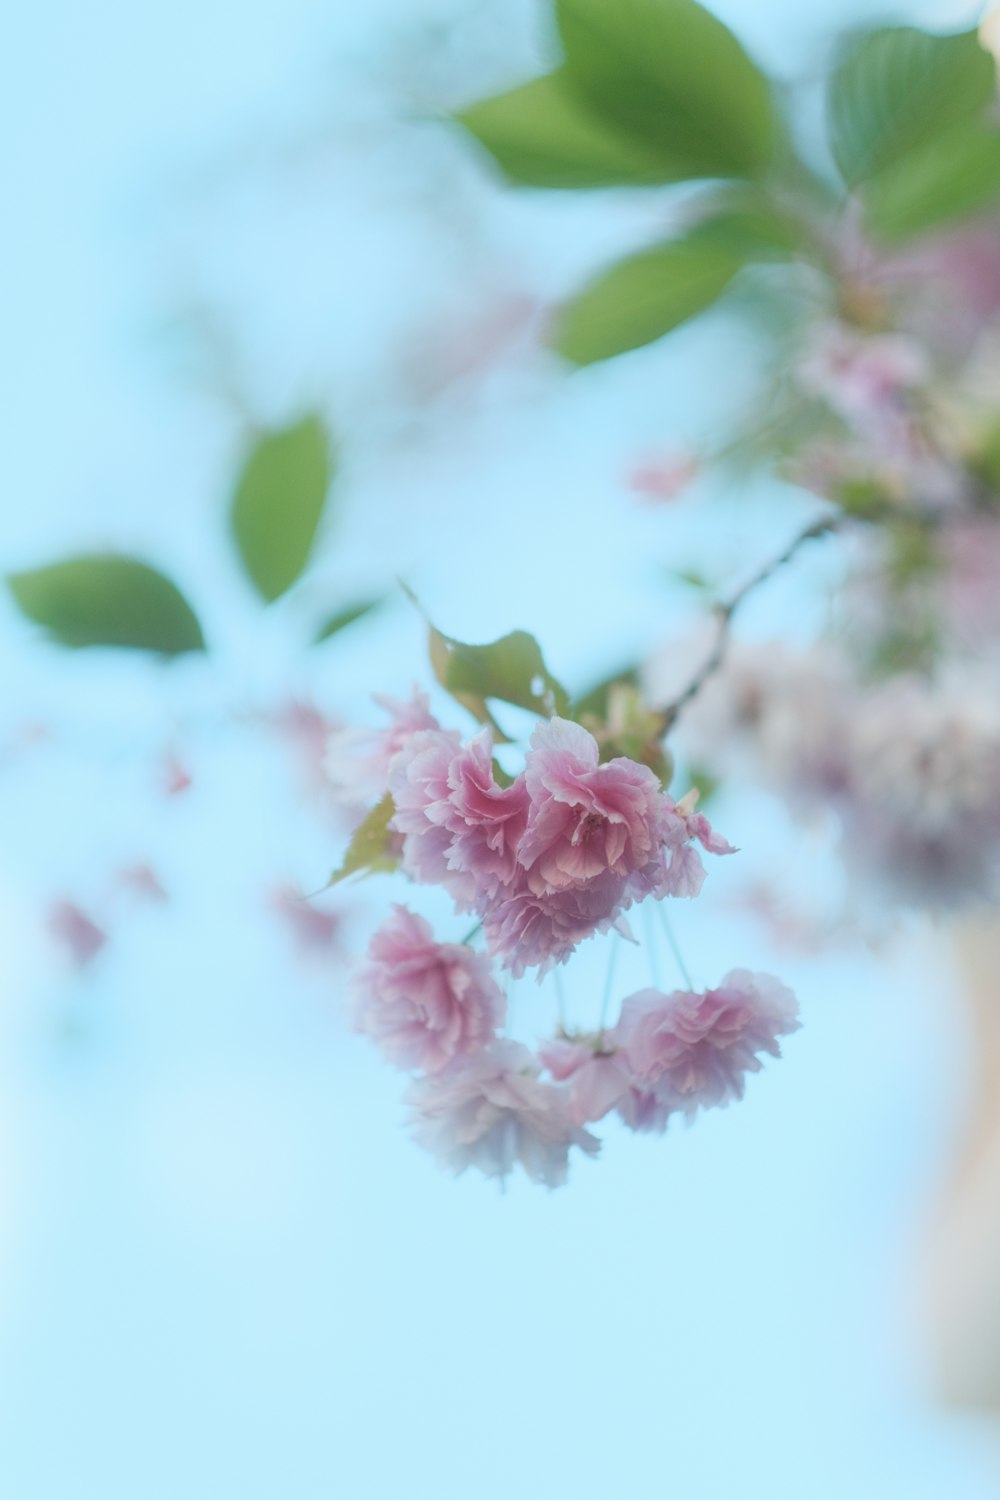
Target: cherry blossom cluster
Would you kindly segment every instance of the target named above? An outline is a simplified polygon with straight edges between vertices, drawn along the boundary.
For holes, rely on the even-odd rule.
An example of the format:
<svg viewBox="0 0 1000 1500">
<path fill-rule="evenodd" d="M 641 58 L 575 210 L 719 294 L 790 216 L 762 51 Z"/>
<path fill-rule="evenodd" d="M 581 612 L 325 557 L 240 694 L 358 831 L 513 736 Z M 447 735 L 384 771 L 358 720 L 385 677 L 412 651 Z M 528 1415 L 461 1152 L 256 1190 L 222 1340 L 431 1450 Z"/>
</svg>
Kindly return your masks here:
<svg viewBox="0 0 1000 1500">
<path fill-rule="evenodd" d="M 534 1051 L 505 1034 L 506 999 L 493 967 L 515 977 L 564 963 L 583 940 L 614 927 L 627 933 L 624 914 L 637 901 L 696 896 L 706 875 L 698 848 L 718 855 L 735 852 L 696 809 L 693 795 L 675 802 L 649 767 L 623 755 L 602 762 L 596 738 L 580 724 L 557 716 L 541 722 L 532 735 L 522 771 L 510 779 L 495 764 L 489 728 L 466 742 L 434 721 L 425 696 L 404 704 L 383 698 L 391 724 L 377 735 L 340 737 L 331 747 L 331 774 L 341 786 L 362 784 L 392 799 L 386 834 L 401 869 L 413 882 L 444 887 L 457 910 L 479 919 L 463 942 L 439 942 L 425 919 L 397 904 L 375 933 L 353 987 L 353 1027 L 373 1040 L 390 1062 L 416 1075 L 407 1097 L 414 1137 L 457 1172 L 471 1166 L 502 1181 L 518 1162 L 531 1179 L 551 1187 L 565 1182 L 572 1147 L 594 1156 L 600 1143 L 587 1127 L 613 1113 L 633 1130 L 662 1131 L 672 1118 L 741 1098 L 745 1079 L 797 1024 L 795 999 L 776 979 L 737 970 L 706 992 L 644 990 L 623 1000 L 617 1022 L 591 1033 L 560 1032 Z"/>
<path fill-rule="evenodd" d="M 936 679 L 914 673 L 864 681 L 844 654 L 828 644 L 797 653 L 772 646 L 739 646 L 693 708 L 683 727 L 690 755 L 714 771 L 731 778 L 748 770 L 756 782 L 784 797 L 794 814 L 808 820 L 832 811 L 840 827 L 840 845 L 850 875 L 888 903 L 943 910 L 995 899 L 1000 895 L 1000 704 L 988 671 L 956 666 Z"/>
<path fill-rule="evenodd" d="M 793 411 L 808 408 L 784 462 L 786 476 L 842 506 L 848 514 L 873 522 L 857 571 L 865 576 L 869 605 L 880 588 L 887 635 L 906 631 L 927 656 L 981 647 L 983 631 L 1000 641 L 996 582 L 1000 545 L 998 394 L 1000 390 L 1000 235 L 995 217 L 924 239 L 920 247 L 890 255 L 850 237 L 836 250 L 843 262 L 839 313 L 805 327 L 789 357 L 784 387 Z M 901 602 L 908 613 L 898 620 Z"/>
</svg>

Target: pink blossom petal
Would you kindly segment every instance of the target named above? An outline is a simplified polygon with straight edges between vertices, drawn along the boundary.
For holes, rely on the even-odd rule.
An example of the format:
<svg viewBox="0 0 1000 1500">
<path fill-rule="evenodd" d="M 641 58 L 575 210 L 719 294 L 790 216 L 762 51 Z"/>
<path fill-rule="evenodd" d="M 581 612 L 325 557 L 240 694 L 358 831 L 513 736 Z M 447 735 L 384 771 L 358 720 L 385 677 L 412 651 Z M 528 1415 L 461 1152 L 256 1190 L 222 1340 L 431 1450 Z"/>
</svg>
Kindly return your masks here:
<svg viewBox="0 0 1000 1500">
<path fill-rule="evenodd" d="M 394 1064 L 436 1072 L 485 1048 L 505 1016 L 505 1000 L 490 971 L 489 960 L 465 944 L 437 944 L 426 921 L 398 904 L 370 941 L 369 962 L 356 978 L 354 1027 L 370 1037 Z"/>
</svg>

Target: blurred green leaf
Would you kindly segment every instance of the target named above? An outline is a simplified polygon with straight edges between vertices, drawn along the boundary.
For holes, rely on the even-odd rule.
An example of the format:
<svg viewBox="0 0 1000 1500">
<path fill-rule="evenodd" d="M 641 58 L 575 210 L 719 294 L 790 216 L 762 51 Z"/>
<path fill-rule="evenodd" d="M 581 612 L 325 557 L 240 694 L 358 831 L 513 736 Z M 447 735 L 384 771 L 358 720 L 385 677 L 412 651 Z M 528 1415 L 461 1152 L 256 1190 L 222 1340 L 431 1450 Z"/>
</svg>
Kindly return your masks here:
<svg viewBox="0 0 1000 1500">
<path fill-rule="evenodd" d="M 743 263 L 731 250 L 678 240 L 648 249 L 618 263 L 595 280 L 561 310 L 551 341 L 557 352 L 578 365 L 599 361 L 650 343 L 708 308 L 719 298 Z"/>
<path fill-rule="evenodd" d="M 980 433 L 968 460 L 970 469 L 982 482 L 987 492 L 982 498 L 985 505 L 990 509 L 1000 508 L 1000 422 L 989 422 L 984 431 Z"/>
<path fill-rule="evenodd" d="M 869 181 L 864 194 L 867 221 L 871 229 L 883 239 L 904 239 L 973 213 L 1000 196 L 1000 132 L 965 123 L 913 151 Z"/>
<path fill-rule="evenodd" d="M 175 585 L 159 572 L 133 559 L 109 553 L 79 557 L 8 577 L 8 585 L 22 613 L 42 627 L 61 645 L 73 648 L 104 646 L 131 648 L 169 656 L 205 649 L 201 627 L 192 609 Z"/>
<path fill-rule="evenodd" d="M 454 117 L 488 150 L 507 177 L 516 183 L 544 188 L 577 189 L 622 185 L 647 185 L 669 180 L 653 152 L 595 112 L 571 85 L 564 69 L 557 71 L 465 109 Z"/>
<path fill-rule="evenodd" d="M 720 780 L 712 772 L 701 766 L 690 764 L 687 768 L 687 780 L 698 792 L 698 810 L 704 812 L 714 798 L 720 785 Z"/>
<path fill-rule="evenodd" d="M 387 793 L 365 817 L 354 832 L 341 865 L 331 876 L 327 888 L 354 874 L 372 874 L 389 872 L 397 868 L 400 859 L 393 847 L 395 840 L 389 824 L 396 810 L 391 794 Z"/>
<path fill-rule="evenodd" d="M 657 156 L 670 180 L 760 175 L 772 160 L 777 124 L 769 82 L 725 25 L 693 0 L 556 0 L 556 14 L 569 74 L 602 116 L 629 132 Z"/>
<path fill-rule="evenodd" d="M 247 457 L 237 483 L 231 510 L 231 527 L 245 570 L 260 594 L 269 602 L 284 594 L 298 579 L 307 565 L 321 519 L 331 479 L 330 444 L 324 423 L 312 414 L 286 429 L 267 433 L 258 439 Z"/>
<path fill-rule="evenodd" d="M 605 721 L 608 715 L 610 692 L 619 683 L 635 688 L 639 682 L 639 668 L 634 665 L 628 665 L 597 683 L 572 702 L 568 716 L 581 723 L 588 718 Z"/>
<path fill-rule="evenodd" d="M 798 224 L 750 189 L 734 188 L 711 196 L 708 211 L 689 228 L 684 236 L 686 243 L 725 251 L 742 261 L 780 262 L 792 259 L 802 247 L 802 233 Z"/>
<path fill-rule="evenodd" d="M 497 700 L 523 708 L 542 716 L 565 715 L 569 702 L 567 692 L 548 669 L 537 641 L 527 632 L 515 631 L 489 644 L 471 645 L 449 638 L 431 626 L 429 644 L 431 664 L 438 681 L 481 722 L 490 725 L 502 741 L 506 739 L 487 706 L 487 700 Z"/>
<path fill-rule="evenodd" d="M 935 36 L 909 26 L 873 29 L 850 37 L 843 46 L 831 80 L 828 101 L 828 117 L 833 154 L 847 185 L 856 186 L 957 124 L 980 117 L 996 91 L 996 68 L 992 57 L 980 45 L 976 31 Z"/>
<path fill-rule="evenodd" d="M 384 603 L 384 595 L 375 598 L 351 604 L 334 613 L 322 626 L 315 637 L 315 644 L 321 643 L 377 609 Z"/>
</svg>

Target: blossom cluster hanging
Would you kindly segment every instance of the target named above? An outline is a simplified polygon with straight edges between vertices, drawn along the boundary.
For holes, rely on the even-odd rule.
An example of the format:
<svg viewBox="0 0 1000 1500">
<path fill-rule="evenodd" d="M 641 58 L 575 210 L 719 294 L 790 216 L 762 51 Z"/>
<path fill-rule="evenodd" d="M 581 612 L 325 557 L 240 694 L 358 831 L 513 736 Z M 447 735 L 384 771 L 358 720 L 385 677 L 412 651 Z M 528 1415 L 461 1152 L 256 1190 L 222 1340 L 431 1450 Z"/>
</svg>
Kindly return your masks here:
<svg viewBox="0 0 1000 1500">
<path fill-rule="evenodd" d="M 573 1031 L 564 1018 L 558 1033 L 531 1049 L 504 1032 L 507 1006 L 500 978 L 534 972 L 540 979 L 594 935 L 615 930 L 630 938 L 625 913 L 638 902 L 697 896 L 706 875 L 700 851 L 719 856 L 735 852 L 696 809 L 696 792 L 674 801 L 651 764 L 627 754 L 606 754 L 591 728 L 555 712 L 536 725 L 518 774 L 507 776 L 494 757 L 495 720 L 466 742 L 431 715 L 428 697 L 416 691 L 408 703 L 380 698 L 390 722 L 381 732 L 345 731 L 330 743 L 329 771 L 337 785 L 383 796 L 361 825 L 338 877 L 355 871 L 397 868 L 414 883 L 443 887 L 457 912 L 477 919 L 463 942 L 439 942 L 425 918 L 397 904 L 375 932 L 353 986 L 353 1025 L 375 1043 L 390 1062 L 416 1075 L 407 1097 L 414 1137 L 457 1172 L 471 1166 L 502 1181 L 518 1162 L 531 1179 L 551 1187 L 565 1182 L 572 1147 L 594 1156 L 600 1143 L 587 1127 L 613 1113 L 632 1130 L 663 1131 L 670 1119 L 742 1097 L 746 1073 L 760 1069 L 762 1054 L 779 1055 L 778 1038 L 798 1028 L 796 1001 L 778 980 L 737 969 L 707 991 L 645 989 L 622 1000 L 617 1021 L 590 1032 Z"/>
</svg>

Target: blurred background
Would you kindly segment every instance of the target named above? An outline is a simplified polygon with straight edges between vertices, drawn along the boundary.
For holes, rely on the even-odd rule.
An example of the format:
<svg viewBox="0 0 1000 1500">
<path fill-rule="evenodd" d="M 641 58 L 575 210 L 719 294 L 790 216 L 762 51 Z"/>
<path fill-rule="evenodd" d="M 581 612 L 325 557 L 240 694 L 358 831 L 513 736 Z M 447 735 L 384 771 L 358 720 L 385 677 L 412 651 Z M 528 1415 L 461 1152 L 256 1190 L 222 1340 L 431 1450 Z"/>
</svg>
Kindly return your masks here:
<svg viewBox="0 0 1000 1500">
<path fill-rule="evenodd" d="M 57 0 L 13 17 L 5 64 L 5 498 L 0 506 L 0 559 L 10 573 L 79 552 L 124 551 L 163 569 L 195 604 L 212 651 L 154 664 L 121 651 L 67 652 L 41 639 L 4 594 L 0 607 L 0 1489 L 15 1500 L 493 1497 L 644 1492 L 713 1497 L 988 1497 L 1000 1482 L 994 1419 L 941 1405 L 927 1348 L 922 1267 L 973 1073 L 953 944 L 930 919 L 903 921 L 880 941 L 792 942 L 748 908 L 747 882 L 777 878 L 820 914 L 842 875 L 821 832 L 803 833 L 767 793 L 720 792 L 712 820 L 745 854 L 718 867 L 676 927 L 696 981 L 738 964 L 776 970 L 799 993 L 805 1026 L 738 1107 L 656 1140 L 609 1128 L 601 1164 L 579 1163 L 565 1192 L 447 1177 L 406 1138 L 398 1080 L 343 1025 L 347 967 L 397 888 L 390 879 L 341 887 L 308 904 L 342 854 L 348 826 L 321 773 L 328 729 L 371 719 L 370 692 L 405 694 L 427 675 L 423 626 L 394 581 L 404 576 L 444 630 L 473 642 L 525 627 L 572 690 L 699 628 L 699 601 L 675 576 L 695 567 L 722 581 L 772 554 L 794 499 L 763 482 L 732 489 L 711 479 L 671 507 L 642 503 L 634 473 L 663 452 L 709 442 L 748 393 L 760 355 L 751 335 L 722 310 L 637 356 L 568 374 L 536 338 L 546 308 L 646 232 L 662 210 L 656 197 L 509 192 L 444 115 L 537 70 L 549 44 L 544 14 L 527 0 L 339 0 L 76 7 Z M 264 610 L 233 555 L 225 518 L 248 432 L 316 410 L 337 434 L 338 467 L 316 562 L 302 588 Z M 873 15 L 866 4 L 731 0 L 714 8 L 777 75 L 809 79 L 833 30 Z M 820 547 L 746 607 L 746 636 L 806 644 L 820 627 L 838 556 Z M 593 943 L 566 970 L 582 1008 L 597 1004 L 608 953 Z M 511 1001 L 526 1035 L 552 1024 L 549 987 L 519 981 Z M 978 7 L 943 1 L 879 12 L 955 29 L 978 20 Z M 380 606 L 316 645 L 317 623 L 357 600 Z"/>
</svg>

